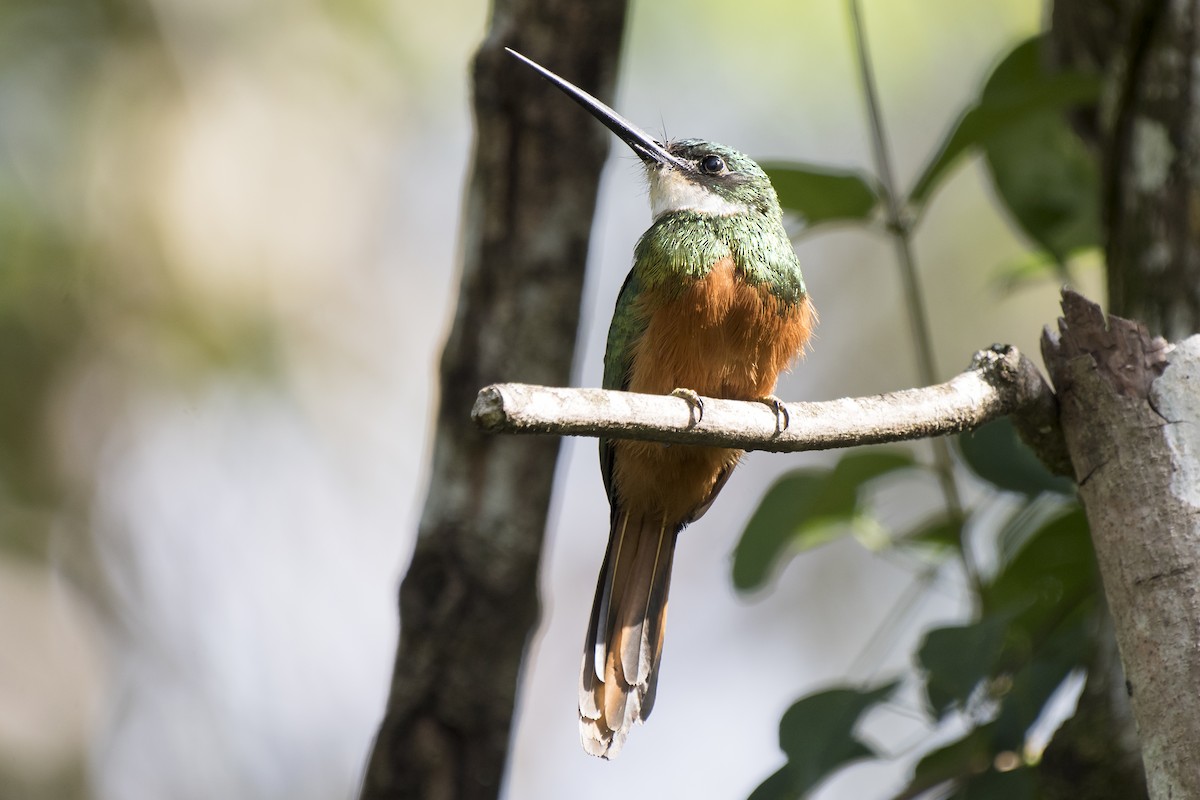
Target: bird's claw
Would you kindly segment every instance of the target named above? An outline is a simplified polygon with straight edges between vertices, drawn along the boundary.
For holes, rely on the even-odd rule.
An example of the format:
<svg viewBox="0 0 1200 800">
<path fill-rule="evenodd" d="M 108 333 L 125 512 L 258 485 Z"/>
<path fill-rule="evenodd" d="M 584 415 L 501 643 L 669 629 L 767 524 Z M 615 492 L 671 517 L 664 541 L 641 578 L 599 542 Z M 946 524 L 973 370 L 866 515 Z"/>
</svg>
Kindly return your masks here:
<svg viewBox="0 0 1200 800">
<path fill-rule="evenodd" d="M 688 405 L 690 418 L 689 427 L 694 426 L 702 420 L 704 415 L 704 405 L 703 400 L 697 392 L 691 389 L 683 388 L 677 388 L 671 392 L 671 396 L 685 400 Z"/>
<path fill-rule="evenodd" d="M 775 394 L 765 396 L 758 401 L 770 407 L 775 415 L 776 423 L 776 429 L 775 434 L 778 435 L 788 428 L 790 424 L 790 414 L 785 404 Z"/>
</svg>

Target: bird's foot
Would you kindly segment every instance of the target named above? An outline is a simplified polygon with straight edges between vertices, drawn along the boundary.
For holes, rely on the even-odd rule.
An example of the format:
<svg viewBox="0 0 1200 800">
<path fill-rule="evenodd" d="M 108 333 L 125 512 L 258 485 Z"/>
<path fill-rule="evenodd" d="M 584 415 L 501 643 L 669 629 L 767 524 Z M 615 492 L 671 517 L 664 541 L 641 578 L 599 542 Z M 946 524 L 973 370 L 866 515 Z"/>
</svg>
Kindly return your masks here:
<svg viewBox="0 0 1200 800">
<path fill-rule="evenodd" d="M 677 388 L 671 392 L 671 396 L 683 399 L 688 404 L 690 417 L 689 427 L 695 426 L 703 419 L 704 411 L 704 405 L 703 400 L 697 392 L 691 389 L 683 388 Z"/>
<path fill-rule="evenodd" d="M 783 401 L 773 394 L 760 398 L 758 401 L 770 407 L 775 415 L 776 423 L 776 429 L 775 434 L 778 435 L 788 428 L 790 424 L 790 415 Z"/>
</svg>

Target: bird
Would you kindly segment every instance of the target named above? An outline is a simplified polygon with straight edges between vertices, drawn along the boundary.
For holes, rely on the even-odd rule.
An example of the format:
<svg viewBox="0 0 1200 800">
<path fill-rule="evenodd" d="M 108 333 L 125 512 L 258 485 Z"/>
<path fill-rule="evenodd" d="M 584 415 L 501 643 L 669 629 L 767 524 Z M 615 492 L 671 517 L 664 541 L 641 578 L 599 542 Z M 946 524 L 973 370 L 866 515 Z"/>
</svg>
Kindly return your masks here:
<svg viewBox="0 0 1200 800">
<path fill-rule="evenodd" d="M 595 97 L 515 50 L 505 49 L 577 102 L 629 146 L 645 166 L 653 222 L 635 245 L 633 264 L 620 291 L 607 337 L 603 379 L 604 389 L 677 396 L 687 401 L 692 420 L 703 419 L 703 396 L 764 402 L 775 412 L 777 431 L 787 427 L 787 411 L 774 393 L 778 378 L 802 353 L 818 321 L 773 187 L 765 171 L 752 159 L 731 147 L 699 139 L 659 142 Z M 590 615 L 580 673 L 579 716 L 581 742 L 587 753 L 611 760 L 620 752 L 633 724 L 647 720 L 655 702 L 674 552 L 680 531 L 707 512 L 744 452 L 736 449 L 623 440 L 600 439 L 600 464 L 610 508 L 609 538 Z"/>
</svg>

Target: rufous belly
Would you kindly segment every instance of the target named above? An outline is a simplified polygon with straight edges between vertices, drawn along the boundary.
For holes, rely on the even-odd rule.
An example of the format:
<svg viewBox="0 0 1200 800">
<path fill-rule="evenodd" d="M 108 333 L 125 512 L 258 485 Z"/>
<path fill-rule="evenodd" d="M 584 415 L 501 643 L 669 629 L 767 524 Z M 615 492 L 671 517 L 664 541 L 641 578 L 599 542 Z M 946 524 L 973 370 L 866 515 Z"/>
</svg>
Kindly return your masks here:
<svg viewBox="0 0 1200 800">
<path fill-rule="evenodd" d="M 742 400 L 762 399 L 772 393 L 779 376 L 800 353 L 815 324 L 815 314 L 807 297 L 787 308 L 764 287 L 747 285 L 737 274 L 732 258 L 716 263 L 707 275 L 673 297 L 651 291 L 640 297 L 637 311 L 647 317 L 646 331 L 634 346 L 629 391 L 666 395 L 678 388 L 692 389 L 701 395 Z M 687 522 L 709 499 L 718 481 L 740 459 L 741 450 L 617 441 L 614 454 L 614 480 L 623 508 L 649 513 L 662 513 L 669 524 Z"/>
</svg>

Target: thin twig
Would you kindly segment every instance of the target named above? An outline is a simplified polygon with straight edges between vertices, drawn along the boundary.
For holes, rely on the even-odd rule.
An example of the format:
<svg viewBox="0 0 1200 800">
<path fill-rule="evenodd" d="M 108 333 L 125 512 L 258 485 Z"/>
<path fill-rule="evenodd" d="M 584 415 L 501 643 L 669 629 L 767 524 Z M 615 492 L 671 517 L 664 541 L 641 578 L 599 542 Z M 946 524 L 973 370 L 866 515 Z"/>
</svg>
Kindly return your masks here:
<svg viewBox="0 0 1200 800">
<path fill-rule="evenodd" d="M 874 76 L 872 63 L 858 0 L 849 0 L 849 4 L 860 71 L 870 124 L 871 138 L 876 166 L 883 193 L 887 228 L 894 244 L 901 275 L 917 358 L 920 382 L 928 385 L 938 379 L 925 302 L 920 289 L 916 262 L 912 246 L 912 228 L 911 221 L 903 206 L 892 167 Z M 948 509 L 955 517 L 963 518 L 963 505 L 954 475 L 953 459 L 945 439 L 935 439 L 932 444 L 939 483 Z M 973 585 L 978 583 L 978 572 L 965 545 L 962 551 L 964 566 Z"/>
</svg>

